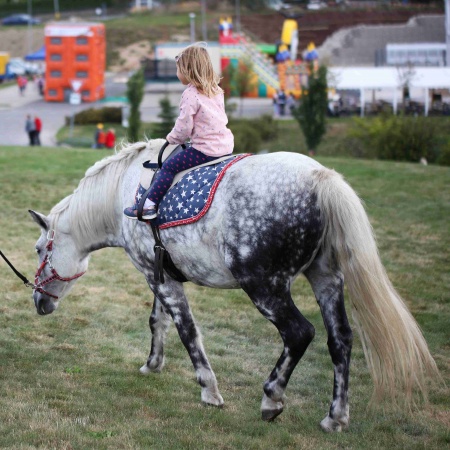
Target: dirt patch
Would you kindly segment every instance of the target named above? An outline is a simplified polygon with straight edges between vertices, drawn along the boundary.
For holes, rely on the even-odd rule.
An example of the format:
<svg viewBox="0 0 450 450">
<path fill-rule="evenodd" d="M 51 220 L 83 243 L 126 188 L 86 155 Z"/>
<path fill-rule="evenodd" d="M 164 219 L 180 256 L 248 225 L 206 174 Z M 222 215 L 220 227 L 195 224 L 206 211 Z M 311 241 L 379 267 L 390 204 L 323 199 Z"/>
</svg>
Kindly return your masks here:
<svg viewBox="0 0 450 450">
<path fill-rule="evenodd" d="M 29 31 L 27 27 L 23 28 L 4 28 L 0 30 L 0 51 L 9 53 L 11 57 L 23 57 L 27 54 L 39 50 L 44 44 L 44 28 L 31 28 Z"/>
<path fill-rule="evenodd" d="M 118 55 L 115 61 L 109 68 L 110 71 L 118 73 L 119 72 L 125 72 L 139 69 L 141 60 L 146 57 L 150 57 L 152 53 L 152 48 L 150 42 L 147 40 L 142 40 L 135 43 L 117 49 Z"/>
</svg>

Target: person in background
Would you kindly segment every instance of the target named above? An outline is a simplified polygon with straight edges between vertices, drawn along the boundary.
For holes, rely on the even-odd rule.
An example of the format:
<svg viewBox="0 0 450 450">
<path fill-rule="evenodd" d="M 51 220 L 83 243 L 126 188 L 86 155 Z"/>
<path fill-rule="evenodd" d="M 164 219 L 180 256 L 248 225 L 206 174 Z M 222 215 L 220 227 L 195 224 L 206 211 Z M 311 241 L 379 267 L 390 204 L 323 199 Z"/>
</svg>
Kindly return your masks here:
<svg viewBox="0 0 450 450">
<path fill-rule="evenodd" d="M 106 148 L 110 149 L 114 148 L 115 144 L 116 137 L 115 135 L 115 131 L 113 128 L 109 128 L 106 134 L 105 140 L 105 144 Z"/>
<path fill-rule="evenodd" d="M 40 139 L 40 135 L 42 127 L 42 123 L 41 119 L 37 116 L 35 116 L 34 120 L 35 126 L 34 141 L 34 145 L 38 145 L 39 147 L 41 144 Z"/>
<path fill-rule="evenodd" d="M 29 138 L 29 146 L 33 146 L 35 142 L 35 129 L 36 131 L 35 122 L 32 118 L 31 115 L 27 115 L 26 118 L 25 130 L 28 134 Z"/>
<path fill-rule="evenodd" d="M 276 91 L 273 95 L 272 99 L 273 105 L 273 111 L 274 117 L 278 117 L 279 115 L 278 97 L 278 93 Z"/>
<path fill-rule="evenodd" d="M 296 101 L 295 97 L 292 92 L 288 94 L 286 105 L 287 103 L 288 110 L 291 115 L 293 115 L 293 110 L 295 109 L 296 105 Z"/>
<path fill-rule="evenodd" d="M 44 79 L 43 75 L 40 75 L 37 81 L 38 91 L 39 89 L 39 93 L 42 97 L 44 94 Z"/>
<path fill-rule="evenodd" d="M 280 116 L 284 116 L 285 114 L 285 109 L 287 98 L 285 93 L 283 89 L 282 88 L 278 94 L 278 100 L 279 112 Z"/>
<path fill-rule="evenodd" d="M 23 96 L 27 85 L 27 80 L 25 76 L 19 75 L 17 78 L 17 84 L 19 88 L 20 95 Z"/>
<path fill-rule="evenodd" d="M 103 123 L 98 123 L 97 126 L 94 138 L 95 141 L 94 148 L 99 149 L 104 148 L 105 144 L 106 135 L 104 131 L 103 130 Z"/>
</svg>

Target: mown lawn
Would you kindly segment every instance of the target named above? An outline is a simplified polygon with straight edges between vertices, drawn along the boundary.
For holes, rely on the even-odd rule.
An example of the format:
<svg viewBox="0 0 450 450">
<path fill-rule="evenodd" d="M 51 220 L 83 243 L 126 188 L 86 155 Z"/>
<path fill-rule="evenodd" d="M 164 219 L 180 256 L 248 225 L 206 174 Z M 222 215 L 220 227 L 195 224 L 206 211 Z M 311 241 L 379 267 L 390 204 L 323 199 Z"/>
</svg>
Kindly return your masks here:
<svg viewBox="0 0 450 450">
<path fill-rule="evenodd" d="M 358 338 L 354 348 L 350 382 L 350 430 L 340 434 L 324 434 L 317 426 L 328 410 L 332 389 L 332 368 L 321 317 L 308 284 L 300 277 L 293 286 L 294 301 L 316 328 L 316 337 L 291 378 L 285 412 L 273 423 L 261 422 L 259 410 L 263 384 L 281 351 L 281 342 L 274 328 L 261 317 L 243 292 L 217 290 L 185 285 L 194 314 L 203 332 L 205 347 L 217 376 L 225 404 L 223 410 L 203 406 L 191 363 L 172 325 L 167 341 L 166 365 L 162 373 L 143 377 L 137 371 L 147 358 L 149 347 L 148 317 L 151 311 L 152 297 L 144 281 L 120 249 L 104 249 L 93 254 L 89 270 L 53 315 L 46 317 L 37 316 L 29 293 L 5 264 L 0 262 L 2 294 L 0 321 L 0 448 L 111 449 L 125 448 L 178 449 L 375 449 L 443 449 L 449 446 L 449 390 L 441 384 L 431 390 L 428 405 L 420 405 L 412 415 L 389 408 L 373 411 L 367 408 L 371 392 L 371 384 Z M 447 383 L 449 379 L 449 246 L 448 219 L 450 211 L 449 168 L 434 166 L 321 157 L 320 162 L 343 173 L 365 201 L 377 236 L 381 254 L 392 281 L 404 297 L 422 327 L 430 348 Z M 27 209 L 32 208 L 46 214 L 55 203 L 72 192 L 88 167 L 110 152 L 77 149 L 0 147 L 0 184 L 2 188 L 0 203 L 0 249 L 30 278 L 35 271 L 36 259 L 33 249 L 40 231 L 28 216 Z"/>
</svg>

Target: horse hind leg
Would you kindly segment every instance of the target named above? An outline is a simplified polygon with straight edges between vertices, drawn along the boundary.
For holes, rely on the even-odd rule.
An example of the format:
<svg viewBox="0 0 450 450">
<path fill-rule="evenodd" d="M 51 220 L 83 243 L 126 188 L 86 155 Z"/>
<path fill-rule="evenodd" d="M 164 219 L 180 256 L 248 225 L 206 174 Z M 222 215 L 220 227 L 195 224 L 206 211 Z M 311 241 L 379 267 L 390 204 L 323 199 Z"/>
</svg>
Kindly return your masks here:
<svg viewBox="0 0 450 450">
<path fill-rule="evenodd" d="M 145 375 L 146 375 L 152 372 L 161 372 L 165 362 L 164 351 L 165 339 L 172 319 L 155 295 L 152 312 L 149 319 L 149 325 L 152 335 L 150 354 L 146 363 L 140 368 L 140 372 Z"/>
<path fill-rule="evenodd" d="M 328 415 L 321 421 L 321 428 L 327 432 L 340 431 L 348 427 L 349 423 L 348 389 L 350 360 L 352 344 L 352 332 L 347 317 L 344 304 L 343 285 L 343 277 L 330 256 L 320 253 L 304 273 L 311 285 L 320 308 L 328 336 L 327 344 L 334 367 L 334 379 L 333 398 Z"/>
<path fill-rule="evenodd" d="M 263 385 L 264 392 L 261 405 L 262 420 L 271 421 L 284 411 L 284 394 L 292 372 L 303 355 L 314 336 L 315 332 L 313 325 L 302 315 L 293 302 L 289 290 L 287 281 L 283 286 L 270 286 L 261 284 L 256 288 L 244 288 L 259 311 L 271 322 L 275 325 L 279 332 L 284 344 L 283 351 L 270 375 Z"/>
</svg>

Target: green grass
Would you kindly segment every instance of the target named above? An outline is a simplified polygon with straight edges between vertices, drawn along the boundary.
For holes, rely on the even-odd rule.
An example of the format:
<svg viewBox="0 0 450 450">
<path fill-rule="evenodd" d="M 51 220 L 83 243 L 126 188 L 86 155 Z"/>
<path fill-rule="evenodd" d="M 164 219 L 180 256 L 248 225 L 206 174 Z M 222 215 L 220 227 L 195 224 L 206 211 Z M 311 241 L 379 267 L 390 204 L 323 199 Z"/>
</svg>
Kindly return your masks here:
<svg viewBox="0 0 450 450">
<path fill-rule="evenodd" d="M 308 284 L 300 277 L 293 286 L 293 296 L 300 309 L 316 327 L 316 337 L 292 377 L 287 392 L 287 408 L 274 424 L 261 422 L 259 411 L 262 387 L 282 348 L 276 331 L 256 310 L 243 292 L 208 289 L 187 284 L 186 289 L 196 319 L 203 332 L 205 347 L 217 376 L 225 404 L 223 409 L 204 407 L 200 401 L 200 391 L 188 356 L 172 325 L 167 339 L 165 368 L 162 373 L 143 377 L 138 372 L 149 352 L 148 317 L 151 311 L 152 297 L 143 279 L 120 249 L 104 249 L 93 254 L 89 270 L 52 316 L 37 317 L 30 295 L 5 264 L 0 262 L 2 293 L 0 321 L 0 448 L 145 449 L 361 449 L 443 449 L 449 446 L 449 391 L 440 385 L 432 389 L 429 403 L 411 415 L 389 409 L 373 412 L 367 409 L 372 387 L 358 339 L 354 348 L 350 384 L 350 430 L 341 434 L 323 434 L 317 425 L 328 410 L 332 389 L 332 366 L 327 350 L 322 320 Z M 343 173 L 364 199 L 376 233 L 383 261 L 393 282 L 405 299 L 422 327 L 430 348 L 448 384 L 449 377 L 449 238 L 448 229 L 450 168 L 410 164 L 320 157 L 322 163 Z M 0 224 L 0 249 L 30 278 L 34 272 L 37 260 L 33 249 L 40 231 L 28 216 L 27 209 L 31 208 L 47 214 L 53 205 L 74 189 L 87 168 L 109 152 L 100 150 L 0 147 L 0 184 L 2 188 Z"/>
</svg>

